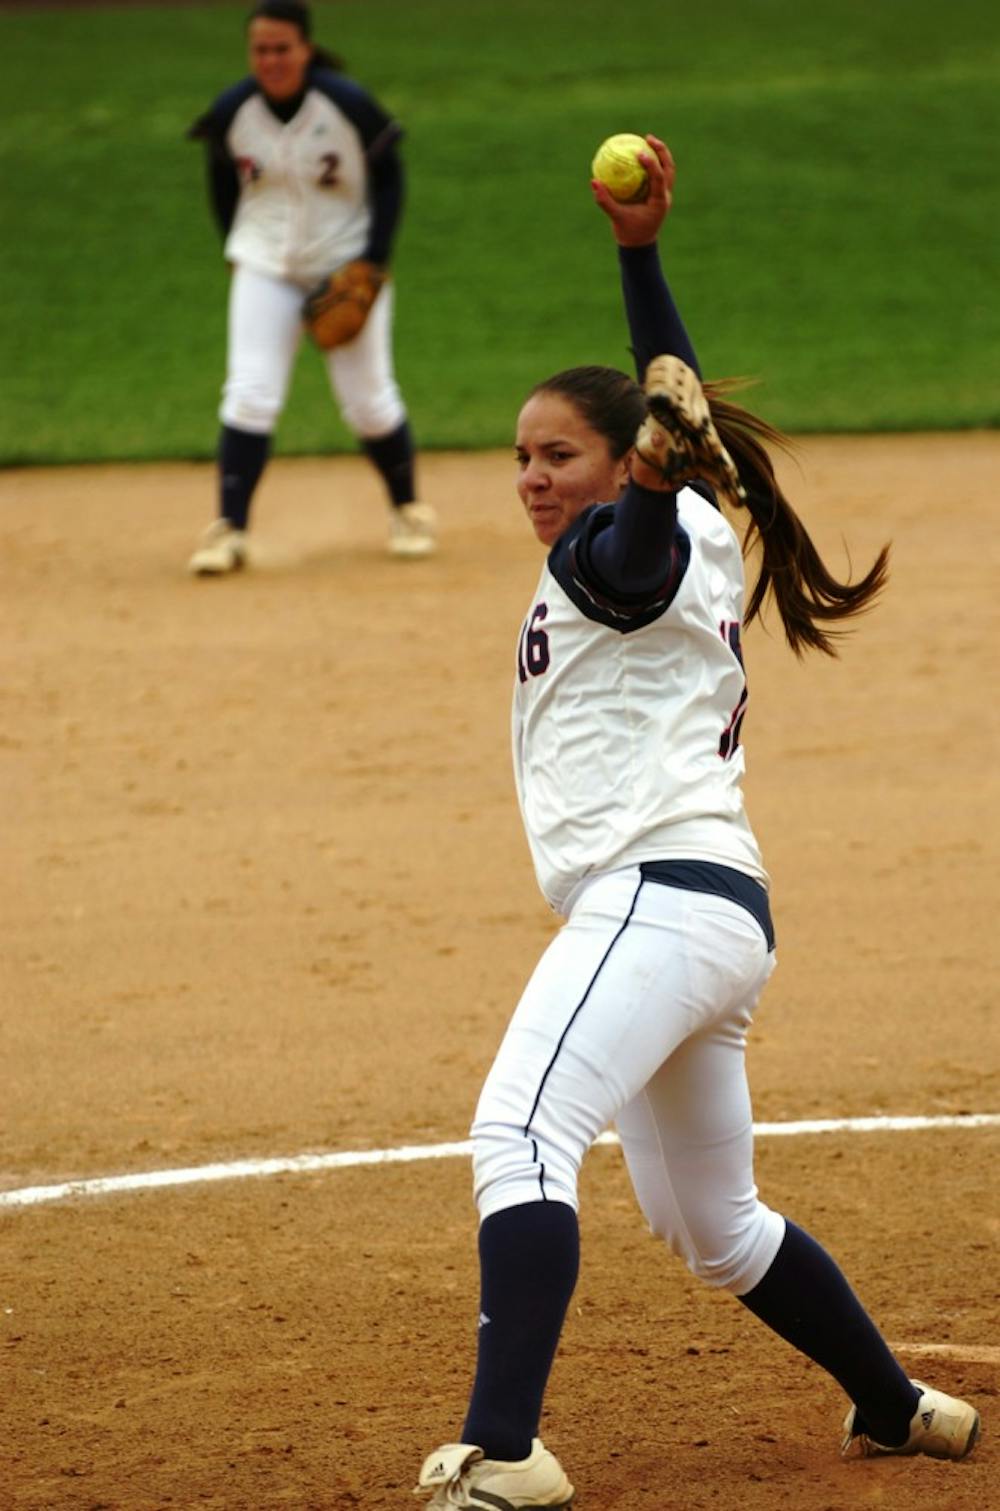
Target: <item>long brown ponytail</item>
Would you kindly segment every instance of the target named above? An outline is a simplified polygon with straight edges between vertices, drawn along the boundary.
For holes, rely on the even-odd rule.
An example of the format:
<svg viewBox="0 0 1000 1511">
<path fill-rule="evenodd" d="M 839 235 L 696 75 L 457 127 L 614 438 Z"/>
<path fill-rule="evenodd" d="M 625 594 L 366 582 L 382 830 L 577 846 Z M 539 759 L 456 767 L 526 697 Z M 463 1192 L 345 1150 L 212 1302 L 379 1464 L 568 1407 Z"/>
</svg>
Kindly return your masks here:
<svg viewBox="0 0 1000 1511">
<path fill-rule="evenodd" d="M 739 384 L 732 380 L 703 383 L 719 436 L 736 464 L 747 493 L 746 505 L 752 520 L 744 542 L 745 555 L 758 539 L 761 547 L 761 567 L 746 608 L 745 624 L 759 616 L 768 592 L 773 595 L 789 646 L 798 655 L 815 648 L 835 657 L 837 631 L 825 628 L 830 622 L 848 618 L 867 610 L 885 586 L 888 574 L 889 546 L 883 547 L 867 574 L 855 583 L 842 583 L 828 571 L 809 535 L 779 486 L 766 444 L 787 452 L 792 448 L 787 437 L 770 424 L 724 396 Z"/>
</svg>

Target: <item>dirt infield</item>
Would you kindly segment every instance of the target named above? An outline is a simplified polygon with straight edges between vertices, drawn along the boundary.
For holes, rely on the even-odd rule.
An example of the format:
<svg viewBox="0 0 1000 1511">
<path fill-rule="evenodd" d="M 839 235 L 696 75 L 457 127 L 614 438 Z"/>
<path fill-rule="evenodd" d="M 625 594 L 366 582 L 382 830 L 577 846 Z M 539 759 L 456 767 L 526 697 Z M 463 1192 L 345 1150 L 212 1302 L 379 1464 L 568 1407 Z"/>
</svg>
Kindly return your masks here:
<svg viewBox="0 0 1000 1511">
<path fill-rule="evenodd" d="M 212 476 L 197 466 L 9 472 L 0 476 L 4 829 L 0 1193 L 56 1181 L 315 1151 L 377 1149 L 464 1139 L 482 1074 L 525 977 L 555 925 L 536 892 L 511 790 L 507 714 L 514 639 L 541 562 L 514 500 L 509 459 L 450 455 L 423 460 L 424 492 L 442 511 L 444 550 L 431 562 L 398 564 L 382 555 L 383 507 L 365 465 L 353 460 L 279 461 L 261 490 L 255 569 L 231 581 L 191 582 L 182 565 L 211 508 Z M 460 1428 L 476 1318 L 474 1230 L 467 1161 L 456 1158 L 0 1208 L 0 1511 L 406 1507 L 420 1457 Z M 748 800 L 773 878 L 780 964 L 751 1041 L 757 1119 L 998 1112 L 996 599 L 998 434 L 952 436 L 809 441 L 785 480 L 832 566 L 864 565 L 886 537 L 894 542 L 892 588 L 834 661 L 795 662 L 772 632 L 749 632 Z M 763 1138 L 758 1170 L 763 1197 L 810 1227 L 839 1259 L 912 1372 L 977 1400 L 986 1435 L 969 1463 L 840 1461 L 841 1392 L 723 1296 L 702 1290 L 645 1232 L 614 1146 L 594 1149 L 583 1180 L 583 1265 L 543 1428 L 577 1485 L 579 1511 L 983 1511 L 1000 1506 L 997 1128 Z"/>
</svg>

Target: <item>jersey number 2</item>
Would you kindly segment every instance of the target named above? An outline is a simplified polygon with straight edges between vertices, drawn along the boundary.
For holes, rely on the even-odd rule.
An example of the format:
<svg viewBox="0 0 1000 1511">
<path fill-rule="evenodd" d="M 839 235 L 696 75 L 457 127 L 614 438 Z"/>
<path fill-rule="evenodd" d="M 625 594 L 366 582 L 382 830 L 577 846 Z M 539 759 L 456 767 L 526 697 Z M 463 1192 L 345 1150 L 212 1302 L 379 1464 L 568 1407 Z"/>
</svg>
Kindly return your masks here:
<svg viewBox="0 0 1000 1511">
<path fill-rule="evenodd" d="M 538 604 L 523 625 L 518 643 L 517 662 L 519 682 L 524 684 L 529 676 L 541 676 L 548 668 L 550 663 L 549 640 L 546 631 L 537 626 L 547 617 L 547 606 L 544 602 Z"/>
<path fill-rule="evenodd" d="M 324 166 L 323 171 L 318 180 L 319 185 L 325 187 L 336 186 L 340 180 L 338 171 L 341 159 L 339 153 L 324 153 L 320 160 Z"/>
</svg>

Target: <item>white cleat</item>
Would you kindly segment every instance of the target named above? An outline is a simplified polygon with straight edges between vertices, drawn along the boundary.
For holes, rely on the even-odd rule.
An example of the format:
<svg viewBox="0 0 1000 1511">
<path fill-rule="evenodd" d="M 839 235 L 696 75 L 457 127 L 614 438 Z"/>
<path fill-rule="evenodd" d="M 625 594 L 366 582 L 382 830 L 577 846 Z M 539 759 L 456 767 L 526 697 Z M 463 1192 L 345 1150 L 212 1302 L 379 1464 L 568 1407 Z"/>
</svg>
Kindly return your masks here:
<svg viewBox="0 0 1000 1511">
<path fill-rule="evenodd" d="M 246 532 L 235 528 L 226 518 L 217 518 L 204 532 L 198 547 L 189 560 L 188 569 L 193 575 L 200 576 L 222 575 L 240 570 L 246 564 L 248 552 Z"/>
<path fill-rule="evenodd" d="M 862 1457 L 923 1454 L 938 1459 L 962 1459 L 970 1453 L 976 1444 L 980 1430 L 980 1415 L 966 1402 L 925 1386 L 922 1382 L 914 1380 L 913 1384 L 921 1393 L 906 1442 L 893 1448 L 881 1445 L 864 1433 L 855 1431 L 856 1408 L 852 1407 L 845 1419 L 842 1452 L 845 1456 L 854 1448 L 859 1450 Z"/>
<path fill-rule="evenodd" d="M 388 544 L 389 554 L 402 558 L 415 558 L 430 555 L 435 551 L 437 518 L 434 509 L 429 505 L 417 502 L 411 502 L 392 508 L 390 516 L 390 530 Z"/>
<path fill-rule="evenodd" d="M 471 1444 L 446 1444 L 428 1456 L 422 1467 L 415 1495 L 432 1492 L 427 1511 L 450 1511 L 454 1508 L 477 1508 L 481 1511 L 547 1511 L 551 1508 L 568 1508 L 572 1505 L 574 1490 L 556 1458 L 535 1438 L 529 1457 L 519 1461 L 486 1460 L 481 1449 Z"/>
</svg>

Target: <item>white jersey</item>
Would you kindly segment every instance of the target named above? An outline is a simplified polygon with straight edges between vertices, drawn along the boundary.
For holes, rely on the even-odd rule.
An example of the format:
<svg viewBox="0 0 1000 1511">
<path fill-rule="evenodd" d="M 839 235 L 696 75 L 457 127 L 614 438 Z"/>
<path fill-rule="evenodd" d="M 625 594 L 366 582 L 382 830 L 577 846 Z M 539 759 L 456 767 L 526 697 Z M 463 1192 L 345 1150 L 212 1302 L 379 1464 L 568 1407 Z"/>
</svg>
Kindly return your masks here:
<svg viewBox="0 0 1000 1511">
<path fill-rule="evenodd" d="M 223 93 L 197 127 L 198 134 L 213 139 L 238 173 L 240 192 L 224 248 L 227 260 L 260 273 L 308 285 L 364 252 L 372 225 L 368 194 L 368 165 L 399 138 L 400 129 L 362 88 L 351 80 L 325 70 L 313 70 L 301 106 L 287 123 L 275 115 L 252 78 Z"/>
<path fill-rule="evenodd" d="M 592 875 L 643 862 L 674 859 L 703 860 L 732 867 L 768 885 L 759 850 L 745 814 L 741 785 L 745 765 L 738 735 L 747 700 L 740 646 L 744 585 L 741 550 L 735 533 L 720 512 L 691 488 L 678 495 L 678 542 L 688 561 L 672 598 L 629 617 L 594 597 L 574 569 L 573 542 L 593 511 L 587 511 L 550 553 L 520 637 L 513 712 L 513 753 L 518 797 L 540 888 L 553 909 L 566 914 L 578 886 Z"/>
</svg>

